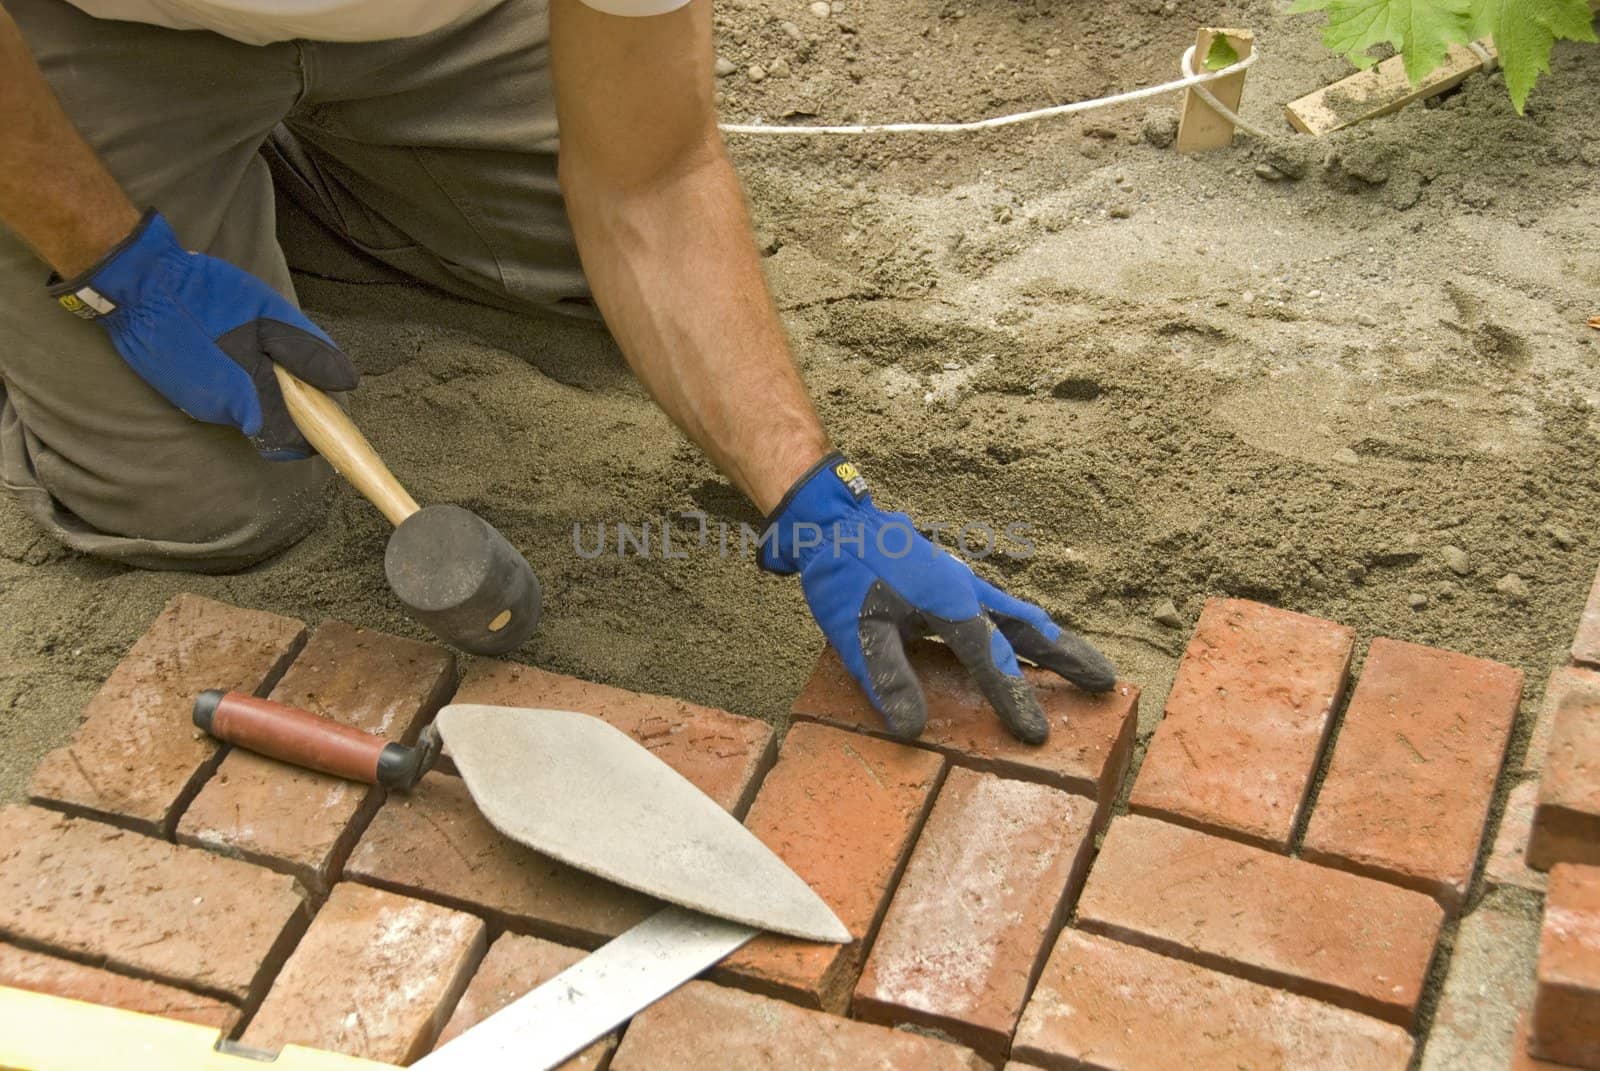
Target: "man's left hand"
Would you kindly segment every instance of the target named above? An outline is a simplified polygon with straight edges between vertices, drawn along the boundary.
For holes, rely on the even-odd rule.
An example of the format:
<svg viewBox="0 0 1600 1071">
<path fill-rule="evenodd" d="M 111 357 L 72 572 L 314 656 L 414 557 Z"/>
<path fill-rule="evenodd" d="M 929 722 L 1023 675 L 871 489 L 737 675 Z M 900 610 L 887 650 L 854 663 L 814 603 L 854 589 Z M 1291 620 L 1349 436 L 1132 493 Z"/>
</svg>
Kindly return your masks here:
<svg viewBox="0 0 1600 1071">
<path fill-rule="evenodd" d="M 776 573 L 798 573 L 811 611 L 841 659 L 896 736 L 914 739 L 925 726 L 927 705 L 904 649 L 905 639 L 932 634 L 943 640 L 966 668 L 1009 730 L 1022 741 L 1038 745 L 1048 738 L 1049 724 L 1016 659 L 1019 654 L 1094 693 L 1111 689 L 1116 674 L 1108 660 L 1079 636 L 1056 625 L 1041 608 L 1013 597 L 976 576 L 969 567 L 928 541 L 904 514 L 882 512 L 873 503 L 863 479 L 841 455 L 831 453 L 798 480 L 773 513 L 761 546 L 761 566 Z"/>
</svg>

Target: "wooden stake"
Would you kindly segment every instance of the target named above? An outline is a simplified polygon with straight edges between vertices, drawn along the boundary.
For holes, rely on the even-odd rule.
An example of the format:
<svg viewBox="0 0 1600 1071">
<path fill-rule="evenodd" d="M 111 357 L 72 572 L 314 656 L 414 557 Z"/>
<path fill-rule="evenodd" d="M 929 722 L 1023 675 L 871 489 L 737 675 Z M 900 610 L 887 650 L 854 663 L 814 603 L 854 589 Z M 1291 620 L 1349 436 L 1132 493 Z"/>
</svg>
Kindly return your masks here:
<svg viewBox="0 0 1600 1071">
<path fill-rule="evenodd" d="M 1467 47 L 1451 44 L 1444 63 L 1412 86 L 1404 70 L 1403 57 L 1397 55 L 1287 104 L 1284 111 L 1290 123 L 1300 131 L 1319 136 L 1371 118 L 1394 112 L 1410 103 L 1436 95 L 1460 83 L 1483 66 L 1481 56 Z M 1485 38 L 1477 42 L 1493 60 L 1497 53 L 1492 39 Z"/>
<path fill-rule="evenodd" d="M 1176 144 L 1177 152 L 1192 153 L 1226 146 L 1231 143 L 1234 133 L 1233 123 L 1213 110 L 1191 87 L 1185 93 Z M 1222 35 L 1241 60 L 1250 55 L 1253 48 L 1253 34 L 1250 30 L 1203 28 L 1198 32 L 1192 66 L 1196 73 L 1201 73 L 1215 37 Z M 1206 83 L 1205 87 L 1226 107 L 1237 113 L 1247 71 L 1241 71 L 1234 75 Z"/>
</svg>

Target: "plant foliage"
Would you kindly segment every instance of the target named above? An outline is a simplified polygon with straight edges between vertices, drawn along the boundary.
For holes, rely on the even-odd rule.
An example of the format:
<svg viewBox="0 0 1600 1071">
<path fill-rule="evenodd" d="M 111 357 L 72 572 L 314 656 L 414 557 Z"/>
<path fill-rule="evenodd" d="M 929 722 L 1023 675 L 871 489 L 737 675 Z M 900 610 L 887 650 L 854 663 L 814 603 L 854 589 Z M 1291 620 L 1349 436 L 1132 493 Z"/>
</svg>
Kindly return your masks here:
<svg viewBox="0 0 1600 1071">
<path fill-rule="evenodd" d="M 1295 0 L 1291 12 L 1327 11 L 1328 21 L 1322 37 L 1327 46 L 1365 69 L 1375 61 L 1369 50 L 1378 45 L 1391 45 L 1402 57 L 1407 77 L 1414 84 L 1445 61 L 1448 47 L 1492 35 L 1513 104 L 1520 114 L 1539 74 L 1549 70 L 1549 55 L 1556 39 L 1597 41 L 1588 0 Z"/>
</svg>

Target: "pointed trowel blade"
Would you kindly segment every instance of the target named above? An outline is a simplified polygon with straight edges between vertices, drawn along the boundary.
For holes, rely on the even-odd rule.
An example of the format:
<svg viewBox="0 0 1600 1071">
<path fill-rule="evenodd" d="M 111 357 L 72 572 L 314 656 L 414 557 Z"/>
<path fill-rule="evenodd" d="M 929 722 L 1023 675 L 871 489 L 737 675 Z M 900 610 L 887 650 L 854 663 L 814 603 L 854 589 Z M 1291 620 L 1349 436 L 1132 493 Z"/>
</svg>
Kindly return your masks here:
<svg viewBox="0 0 1600 1071">
<path fill-rule="evenodd" d="M 826 904 L 770 849 L 694 785 L 629 736 L 597 717 L 569 711 L 454 703 L 440 711 L 436 722 L 470 794 L 495 829 L 533 849 L 625 887 L 710 915 L 809 940 L 846 944 L 852 937 Z"/>
</svg>

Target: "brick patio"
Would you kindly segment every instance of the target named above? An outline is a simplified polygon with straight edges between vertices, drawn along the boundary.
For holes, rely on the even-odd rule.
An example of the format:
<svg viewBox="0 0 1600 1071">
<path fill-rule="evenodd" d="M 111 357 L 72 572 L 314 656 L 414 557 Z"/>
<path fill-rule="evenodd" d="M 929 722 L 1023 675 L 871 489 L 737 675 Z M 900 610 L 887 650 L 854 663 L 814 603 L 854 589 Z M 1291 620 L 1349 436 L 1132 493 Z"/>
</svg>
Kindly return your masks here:
<svg viewBox="0 0 1600 1071">
<path fill-rule="evenodd" d="M 1406 1069 L 1428 1029 L 1422 1067 L 1459 1067 L 1451 1053 L 1501 1046 L 1508 1067 L 1600 1066 L 1600 868 L 1600 758 L 1600 580 L 1573 653 L 1551 682 L 1523 763 L 1504 768 L 1524 684 L 1520 672 L 1486 660 L 1355 633 L 1342 625 L 1234 599 L 1207 603 L 1139 771 L 1132 773 L 1139 688 L 1093 697 L 1030 669 L 1055 732 L 1043 749 L 1011 741 L 942 647 L 924 643 L 915 653 L 931 698 L 927 733 L 913 746 L 890 740 L 833 655 L 823 654 L 782 736 L 763 721 L 500 662 L 476 661 L 458 684 L 454 657 L 440 648 L 328 621 L 318 627 L 185 594 L 167 606 L 90 703 L 76 737 L 39 764 L 28 805 L 0 810 L 0 983 L 206 1023 L 265 1049 L 295 1042 L 403 1065 L 464 1030 L 651 913 L 658 905 L 507 842 L 479 815 L 457 779 L 435 771 L 410 795 L 389 795 L 219 747 L 190 727 L 189 703 L 205 687 L 252 689 L 408 743 L 441 705 L 453 699 L 582 710 L 626 730 L 745 822 L 828 900 L 856 940 L 841 949 L 765 935 L 567 1064 L 590 1071 L 748 1069 Z M 1540 899 L 1550 887 L 1535 978 L 1531 963 L 1537 924 L 1482 904 L 1486 891 Z M 1529 948 L 1529 964 L 1507 961 L 1505 945 Z M 1498 795 L 1507 802 L 1498 828 L 1487 828 Z M 1486 1001 L 1484 972 L 1506 980 Z"/>
</svg>

